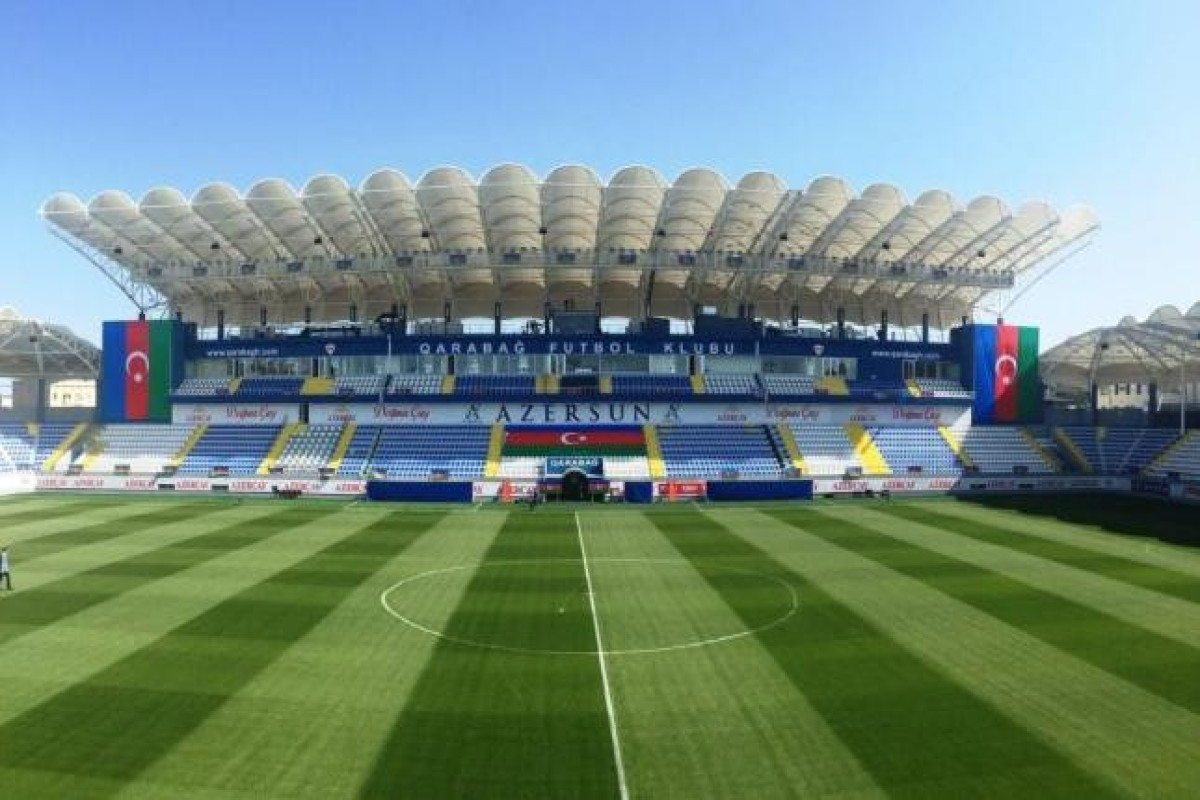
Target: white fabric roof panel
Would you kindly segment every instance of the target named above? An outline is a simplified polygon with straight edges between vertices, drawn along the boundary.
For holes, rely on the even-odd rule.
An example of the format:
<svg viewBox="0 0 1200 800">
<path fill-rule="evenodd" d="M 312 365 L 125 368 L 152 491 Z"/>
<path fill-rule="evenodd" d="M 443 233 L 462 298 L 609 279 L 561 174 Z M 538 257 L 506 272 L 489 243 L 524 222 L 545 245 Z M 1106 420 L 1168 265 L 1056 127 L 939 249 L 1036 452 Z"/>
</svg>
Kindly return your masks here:
<svg viewBox="0 0 1200 800">
<path fill-rule="evenodd" d="M 1166 305 L 1154 310 L 1143 323 L 1130 316 L 1123 317 L 1116 326 L 1094 329 L 1069 338 L 1041 355 L 1040 364 L 1042 378 L 1049 386 L 1062 391 L 1086 389 L 1093 382 L 1099 385 L 1158 382 L 1171 391 L 1178 384 L 1180 363 L 1185 363 L 1189 372 L 1200 369 L 1200 303 L 1196 303 L 1185 316 L 1174 305 Z"/>
<path fill-rule="evenodd" d="M 171 187 L 154 187 L 136 204 L 124 192 L 101 192 L 89 204 L 65 192 L 47 199 L 41 213 L 57 232 L 90 248 L 127 272 L 130 282 L 159 292 L 170 304 L 193 310 L 219 295 L 292 308 L 354 301 L 359 307 L 405 301 L 414 306 L 471 308 L 537 308 L 558 298 L 642 311 L 640 297 L 653 291 L 653 314 L 714 300 L 822 310 L 845 306 L 850 318 L 866 320 L 881 307 L 908 316 L 937 305 L 943 318 L 956 318 L 994 288 L 946 277 L 945 271 L 996 274 L 1002 283 L 1088 236 L 1099 226 L 1094 214 L 1081 206 L 1059 213 L 1042 202 L 1025 203 L 1014 214 L 1002 200 L 985 195 L 960 206 L 944 190 L 925 191 L 910 203 L 898 187 L 879 182 L 858 193 L 840 177 L 820 176 L 802 189 L 791 189 L 772 172 L 750 172 L 733 184 L 709 168 L 687 169 L 670 183 L 652 168 L 636 164 L 616 170 L 606 183 L 587 165 L 562 165 L 541 178 L 523 164 L 501 164 L 476 178 L 454 165 L 431 169 L 414 185 L 402 172 L 381 168 L 354 187 L 339 175 L 315 175 L 299 191 L 281 178 L 259 181 L 243 194 L 224 182 L 204 185 L 191 198 Z M 872 265 L 903 264 L 900 272 L 837 273 L 832 266 L 847 261 Z M 941 283 L 903 277 L 914 266 L 940 272 Z M 824 269 L 793 269 L 796 258 Z"/>
<path fill-rule="evenodd" d="M 476 184 L 465 171 L 455 167 L 442 167 L 429 171 L 418 183 L 416 193 L 418 202 L 432 229 L 431 233 L 440 247 L 446 250 L 461 250 L 484 249 L 487 244 L 483 225 Z"/>
<path fill-rule="evenodd" d="M 51 380 L 66 379 L 95 379 L 99 373 L 100 351 L 92 343 L 78 336 L 65 326 L 24 317 L 11 307 L 0 305 L 0 375 L 13 378 L 28 377 L 39 377 Z"/>
<path fill-rule="evenodd" d="M 778 207 L 787 190 L 785 184 L 777 177 L 768 172 L 750 172 L 740 180 L 735 188 L 726 193 L 722 208 L 714 222 L 710 237 L 711 245 L 710 249 L 716 252 L 748 252 L 760 235 L 767 222 Z"/>
<path fill-rule="evenodd" d="M 211 257 L 214 243 L 235 258 L 243 258 L 238 250 L 199 216 L 180 191 L 172 187 L 161 187 L 149 190 L 137 205 L 140 213 L 159 227 L 165 234 L 174 238 L 196 258 L 203 260 Z"/>
<path fill-rule="evenodd" d="M 654 169 L 640 166 L 630 166 L 617 171 L 613 176 L 604 192 L 603 210 L 598 238 L 601 250 L 611 249 L 624 250 L 648 250 L 656 238 L 656 225 L 666 191 L 665 183 Z"/>
<path fill-rule="evenodd" d="M 290 256 L 275 240 L 263 223 L 249 208 L 236 189 L 226 183 L 211 183 L 200 188 L 194 196 L 191 204 L 196 213 L 229 241 L 245 259 L 253 261 L 285 258 Z"/>
<path fill-rule="evenodd" d="M 382 254 L 383 248 L 370 229 L 368 220 L 349 184 L 342 177 L 334 175 L 325 175 L 312 178 L 305 185 L 301 193 L 302 202 L 320 230 L 327 236 L 339 253 L 349 256 L 359 253 Z"/>
<path fill-rule="evenodd" d="M 548 174 L 541 188 L 542 219 L 545 227 L 544 246 L 549 251 L 569 250 L 588 251 L 595 249 L 603 199 L 602 182 L 596 173 L 586 166 L 567 165 L 555 169 Z"/>
<path fill-rule="evenodd" d="M 422 235 L 425 228 L 415 194 L 409 181 L 403 174 L 391 169 L 383 169 L 373 173 L 361 184 L 358 194 L 372 221 L 394 253 L 412 253 L 427 252 L 431 249 L 430 238 Z"/>
<path fill-rule="evenodd" d="M 253 185 L 246 195 L 246 204 L 275 235 L 291 257 L 300 258 L 329 255 L 316 222 L 303 205 L 294 190 L 287 182 L 280 179 L 266 179 Z"/>
</svg>

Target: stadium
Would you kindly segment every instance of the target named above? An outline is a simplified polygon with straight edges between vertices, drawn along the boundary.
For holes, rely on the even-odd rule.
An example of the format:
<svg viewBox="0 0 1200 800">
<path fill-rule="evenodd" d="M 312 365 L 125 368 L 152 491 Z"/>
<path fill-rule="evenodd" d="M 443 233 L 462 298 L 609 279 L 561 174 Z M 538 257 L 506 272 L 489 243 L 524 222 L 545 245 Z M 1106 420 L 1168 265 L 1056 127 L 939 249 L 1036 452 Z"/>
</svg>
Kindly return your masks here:
<svg viewBox="0 0 1200 800">
<path fill-rule="evenodd" d="M 797 187 L 764 170 L 733 180 L 704 167 L 667 179 L 649 166 L 622 167 L 606 179 L 582 164 L 546 172 L 504 163 L 475 176 L 457 167 L 434 168 L 415 180 L 387 167 L 356 182 L 338 175 L 181 189 L 50 195 L 39 210 L 48 231 L 129 299 L 129 318 L 105 321 L 96 346 L 62 326 L 1 313 L 0 514 L 17 590 L 0 593 L 0 771 L 9 793 L 26 797 L 583 796 L 587 797 L 1108 795 L 1192 796 L 1200 784 L 1200 556 L 1200 301 L 1043 345 L 1038 328 L 1009 317 L 1013 304 L 1101 234 L 1091 209 L 867 185 L 825 175 Z"/>
</svg>

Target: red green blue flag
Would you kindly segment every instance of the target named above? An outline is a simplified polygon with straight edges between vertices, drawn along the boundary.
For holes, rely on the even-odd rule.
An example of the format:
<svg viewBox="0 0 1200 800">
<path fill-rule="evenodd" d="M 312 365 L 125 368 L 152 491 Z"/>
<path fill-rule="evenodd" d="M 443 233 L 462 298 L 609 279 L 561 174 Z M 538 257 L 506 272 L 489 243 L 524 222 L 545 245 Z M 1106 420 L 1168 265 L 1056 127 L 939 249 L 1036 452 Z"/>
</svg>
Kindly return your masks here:
<svg viewBox="0 0 1200 800">
<path fill-rule="evenodd" d="M 506 430 L 503 454 L 509 456 L 608 455 L 645 455 L 646 449 L 643 429 L 639 427 L 539 427 L 510 428 Z"/>
<path fill-rule="evenodd" d="M 170 320 L 105 321 L 103 328 L 102 344 L 101 418 L 105 421 L 169 421 L 171 414 L 169 396 L 172 383 L 172 355 L 173 337 L 177 323 Z"/>
<path fill-rule="evenodd" d="M 972 356 L 974 399 L 973 419 L 978 422 L 1031 422 L 1039 420 L 1041 407 L 1040 384 L 1038 374 L 1038 357 L 1039 337 L 1037 328 L 998 324 L 993 326 L 983 325 L 972 326 L 973 341 Z"/>
</svg>

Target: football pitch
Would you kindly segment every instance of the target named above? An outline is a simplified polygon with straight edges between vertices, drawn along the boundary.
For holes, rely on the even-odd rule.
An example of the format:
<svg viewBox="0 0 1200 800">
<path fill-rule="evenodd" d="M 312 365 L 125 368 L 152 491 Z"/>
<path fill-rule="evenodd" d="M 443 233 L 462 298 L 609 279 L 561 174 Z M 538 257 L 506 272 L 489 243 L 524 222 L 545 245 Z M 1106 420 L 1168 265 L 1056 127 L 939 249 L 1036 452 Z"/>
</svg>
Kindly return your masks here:
<svg viewBox="0 0 1200 800">
<path fill-rule="evenodd" d="M 1200 792 L 1200 516 L 1195 509 L 1115 497 L 828 502 L 801 505 L 537 508 L 415 507 L 343 502 L 38 495 L 0 500 L 0 542 L 10 548 L 15 592 L 0 592 L 0 795 L 17 798 L 506 797 L 1087 796 L 1196 797 Z"/>
</svg>

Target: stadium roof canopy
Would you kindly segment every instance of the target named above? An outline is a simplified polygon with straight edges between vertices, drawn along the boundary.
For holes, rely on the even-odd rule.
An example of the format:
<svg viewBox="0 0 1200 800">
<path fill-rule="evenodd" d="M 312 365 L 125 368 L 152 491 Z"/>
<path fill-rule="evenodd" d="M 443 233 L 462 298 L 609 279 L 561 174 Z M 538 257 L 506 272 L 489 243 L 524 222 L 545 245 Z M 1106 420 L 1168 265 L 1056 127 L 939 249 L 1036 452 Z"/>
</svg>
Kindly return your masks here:
<svg viewBox="0 0 1200 800">
<path fill-rule="evenodd" d="M 1196 302 L 1186 314 L 1171 305 L 1159 307 L 1143 323 L 1128 315 L 1115 326 L 1098 328 L 1070 338 L 1040 356 L 1040 370 L 1044 382 L 1060 391 L 1087 389 L 1091 384 L 1108 385 L 1123 383 L 1160 383 L 1164 388 L 1178 386 L 1181 366 L 1187 370 L 1200 370 L 1200 302 Z M 1193 382 L 1199 376 L 1193 371 L 1186 379 Z"/>
<path fill-rule="evenodd" d="M 23 318 L 12 308 L 0 306 L 0 378 L 46 378 L 56 380 L 74 378 L 93 379 L 97 377 L 101 352 L 92 344 L 76 335 L 64 326 L 44 323 L 35 320 Z"/>
<path fill-rule="evenodd" d="M 40 211 L 53 230 L 111 277 L 144 311 L 169 307 L 210 326 L 219 307 L 230 324 L 256 324 L 264 306 L 272 322 L 299 321 L 309 311 L 314 322 L 344 319 L 352 303 L 364 318 L 404 303 L 410 317 L 440 317 L 448 301 L 455 317 L 492 316 L 498 301 L 506 318 L 541 316 L 546 303 L 585 309 L 601 302 L 604 315 L 690 317 L 696 304 L 732 311 L 752 303 L 760 316 L 788 320 L 795 305 L 804 319 L 828 322 L 841 307 L 851 322 L 875 323 L 886 309 L 893 325 L 916 325 L 927 311 L 934 327 L 947 327 L 992 293 L 1011 291 L 1038 266 L 1049 267 L 1085 244 L 1099 227 L 1096 216 L 1084 206 L 1059 212 L 1042 202 L 1027 202 L 1014 210 L 994 196 L 981 196 L 961 205 L 946 191 L 929 190 L 910 200 L 895 186 L 879 183 L 857 192 L 840 177 L 820 177 L 798 190 L 769 172 L 750 172 L 733 185 L 709 168 L 688 169 L 670 183 L 648 166 L 618 169 L 606 183 L 587 166 L 561 166 L 539 179 L 528 167 L 504 163 L 476 179 L 458 167 L 436 167 L 414 182 L 393 169 L 378 169 L 355 188 L 341 176 L 320 174 L 297 191 L 282 179 L 263 179 L 243 193 L 223 182 L 204 185 L 189 198 L 173 187 L 154 188 L 136 202 L 122 191 L 103 191 L 87 203 L 67 192 L 49 197 Z"/>
</svg>

